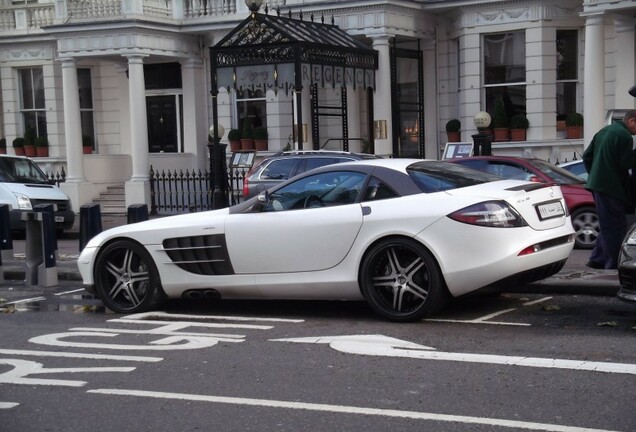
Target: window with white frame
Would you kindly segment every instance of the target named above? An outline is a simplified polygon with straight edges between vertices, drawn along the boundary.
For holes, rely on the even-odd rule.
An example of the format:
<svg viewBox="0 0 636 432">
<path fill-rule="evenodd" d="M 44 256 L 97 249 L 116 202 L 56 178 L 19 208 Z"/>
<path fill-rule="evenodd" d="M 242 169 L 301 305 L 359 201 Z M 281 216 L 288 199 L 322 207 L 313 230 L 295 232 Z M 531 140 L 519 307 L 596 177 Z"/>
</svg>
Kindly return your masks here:
<svg viewBox="0 0 636 432">
<path fill-rule="evenodd" d="M 567 114 L 577 112 L 578 63 L 578 30 L 557 30 L 556 35 L 557 67 L 557 75 L 556 79 L 557 115 L 557 120 L 564 120 Z"/>
<path fill-rule="evenodd" d="M 87 68 L 78 68 L 77 70 L 80 105 L 80 114 L 82 137 L 83 145 L 92 147 L 95 151 L 95 135 L 93 109 L 92 84 L 91 79 L 91 69 Z"/>
<path fill-rule="evenodd" d="M 243 92 L 237 94 L 236 103 L 236 107 L 239 130 L 248 129 L 252 129 L 259 126 L 267 127 L 266 104 L 265 94 L 262 90 L 258 89 L 253 91 L 249 90 L 243 90 Z"/>
<path fill-rule="evenodd" d="M 37 68 L 19 69 L 21 100 L 21 111 L 24 129 L 24 135 L 34 137 L 47 136 L 47 129 L 43 72 L 42 67 L 35 67 Z"/>
<path fill-rule="evenodd" d="M 526 114 L 526 67 L 525 30 L 512 32 L 489 34 L 483 36 L 483 56 L 484 72 L 485 106 L 486 111 L 492 114 L 494 110 L 495 101 L 500 98 L 503 100 L 508 118 L 516 114 Z"/>
</svg>

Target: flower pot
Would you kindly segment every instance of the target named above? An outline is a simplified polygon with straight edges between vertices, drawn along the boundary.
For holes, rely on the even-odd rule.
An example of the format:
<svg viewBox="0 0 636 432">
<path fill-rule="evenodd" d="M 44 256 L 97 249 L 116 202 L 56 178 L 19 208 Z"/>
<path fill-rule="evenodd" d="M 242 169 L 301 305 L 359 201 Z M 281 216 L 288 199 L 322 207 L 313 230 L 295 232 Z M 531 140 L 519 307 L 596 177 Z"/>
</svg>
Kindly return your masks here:
<svg viewBox="0 0 636 432">
<path fill-rule="evenodd" d="M 494 128 L 494 141 L 509 141 L 510 139 L 510 129 L 508 128 Z"/>
<path fill-rule="evenodd" d="M 460 142 L 461 138 L 461 133 L 458 131 L 454 132 L 447 132 L 447 138 L 448 142 Z"/>
<path fill-rule="evenodd" d="M 254 141 L 255 145 L 255 149 L 258 151 L 267 151 L 268 149 L 268 140 L 264 139 L 255 139 Z"/>
<path fill-rule="evenodd" d="M 0 147 L 0 154 L 7 154 L 6 147 Z"/>
<path fill-rule="evenodd" d="M 25 145 L 24 148 L 24 154 L 28 157 L 35 157 L 37 153 L 36 152 L 36 147 L 33 145 Z"/>
<path fill-rule="evenodd" d="M 582 138 L 582 126 L 567 126 L 566 129 L 566 138 L 571 139 L 578 139 Z"/>
<path fill-rule="evenodd" d="M 14 147 L 14 149 L 15 155 L 20 156 L 25 156 L 25 152 L 24 147 Z"/>
<path fill-rule="evenodd" d="M 231 140 L 230 143 L 230 148 L 232 152 L 236 152 L 241 150 L 242 146 L 241 145 L 241 141 L 239 140 Z"/>
<path fill-rule="evenodd" d="M 566 127 L 565 120 L 557 120 L 557 131 L 566 131 Z"/>
<path fill-rule="evenodd" d="M 526 139 L 526 129 L 510 129 L 510 140 L 513 141 L 525 141 Z"/>
<path fill-rule="evenodd" d="M 241 146 L 242 150 L 254 150 L 255 148 L 255 144 L 253 139 L 246 139 L 242 138 L 241 141 Z"/>
<path fill-rule="evenodd" d="M 49 155 L 49 151 L 48 147 L 36 147 L 36 155 L 39 157 L 48 157 Z"/>
<path fill-rule="evenodd" d="M 93 151 L 92 146 L 83 146 L 83 154 L 92 154 Z"/>
</svg>

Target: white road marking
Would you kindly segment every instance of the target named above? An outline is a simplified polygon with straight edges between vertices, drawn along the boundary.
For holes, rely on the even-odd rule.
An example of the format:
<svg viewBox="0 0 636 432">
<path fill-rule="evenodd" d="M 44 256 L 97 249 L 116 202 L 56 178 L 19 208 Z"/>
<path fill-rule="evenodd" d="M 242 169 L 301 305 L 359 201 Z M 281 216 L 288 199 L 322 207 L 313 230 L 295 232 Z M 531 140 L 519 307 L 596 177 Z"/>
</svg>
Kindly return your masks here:
<svg viewBox="0 0 636 432">
<path fill-rule="evenodd" d="M 244 324 L 230 324 L 208 323 L 201 323 L 193 321 L 173 321 L 168 322 L 164 320 L 136 320 L 121 318 L 119 319 L 113 319 L 108 321 L 110 322 L 140 324 L 151 324 L 160 325 L 164 328 L 176 329 L 176 330 L 188 327 L 215 328 L 232 328 L 247 329 L 268 330 L 273 328 L 273 326 L 266 325 Z"/>
<path fill-rule="evenodd" d="M 28 350 L 0 349 L 0 354 L 28 356 L 54 357 L 73 358 L 96 359 L 105 360 L 126 361 L 149 362 L 159 362 L 164 359 L 160 357 L 134 356 L 113 355 L 80 353 Z"/>
<path fill-rule="evenodd" d="M 77 289 L 63 292 L 53 294 L 56 296 L 61 296 L 66 295 L 83 291 L 85 291 L 82 287 L 81 289 Z"/>
<path fill-rule="evenodd" d="M 209 337 L 219 339 L 244 339 L 245 335 L 224 334 L 208 333 L 170 332 L 172 331 L 157 331 L 157 329 L 143 330 L 117 329 L 107 328 L 76 327 L 68 330 L 79 332 L 103 332 L 129 334 L 143 334 L 158 335 L 156 334 L 171 336 L 198 337 Z"/>
<path fill-rule="evenodd" d="M 13 408 L 19 405 L 19 403 L 9 402 L 1 402 L 0 400 L 0 409 L 8 409 Z"/>
<path fill-rule="evenodd" d="M 29 303 L 39 301 L 43 301 L 47 299 L 44 297 L 36 297 L 34 298 L 30 298 L 12 301 L 3 303 L 2 306 L 14 305 L 16 304 Z"/>
<path fill-rule="evenodd" d="M 209 315 L 170 314 L 163 312 L 148 312 L 136 314 L 126 316 L 126 318 L 135 320 L 158 319 L 194 319 L 207 321 L 218 320 L 245 321 L 251 321 L 291 323 L 301 323 L 306 320 L 299 319 L 269 318 L 251 317 L 229 316 Z"/>
<path fill-rule="evenodd" d="M 408 411 L 351 406 L 261 399 L 175 393 L 117 389 L 94 389 L 86 392 L 99 394 L 142 397 L 215 403 L 274 408 L 302 410 L 347 414 L 401 418 L 481 425 L 541 431 L 558 432 L 611 432 L 606 430 L 542 423 L 527 422 L 515 420 L 453 415 L 412 411 Z"/>
<path fill-rule="evenodd" d="M 432 348 L 415 344 L 405 341 L 380 335 L 352 335 L 349 336 L 315 337 L 280 339 L 275 339 L 271 341 L 277 341 L 303 343 L 326 344 L 338 351 L 353 354 L 403 358 L 412 358 L 426 360 L 437 360 L 533 367 L 563 369 L 636 375 L 636 364 L 600 362 L 595 362 L 579 360 L 555 359 L 534 357 L 510 356 L 482 354 L 443 352 L 436 351 Z"/>
<path fill-rule="evenodd" d="M 42 364 L 33 361 L 13 359 L 0 359 L 0 364 L 13 366 L 13 369 L 0 374 L 0 383 L 28 385 L 50 385 L 59 386 L 80 387 L 86 385 L 85 381 L 50 379 L 27 378 L 28 375 L 62 373 L 74 373 L 87 372 L 91 373 L 98 372 L 130 372 L 136 369 L 133 367 L 97 367 L 75 368 L 44 368 Z"/>
<path fill-rule="evenodd" d="M 208 348 L 216 345 L 219 341 L 228 342 L 242 342 L 242 340 L 223 338 L 183 336 L 169 336 L 165 338 L 153 341 L 146 345 L 105 344 L 97 343 L 73 342 L 60 339 L 71 337 L 116 337 L 117 333 L 97 332 L 69 332 L 65 333 L 48 334 L 31 338 L 29 342 L 45 345 L 56 346 L 122 350 L 171 350 L 194 349 Z"/>
<path fill-rule="evenodd" d="M 545 297 L 536 300 L 524 303 L 523 302 L 523 306 L 529 306 L 547 301 L 552 299 L 554 297 Z"/>
</svg>

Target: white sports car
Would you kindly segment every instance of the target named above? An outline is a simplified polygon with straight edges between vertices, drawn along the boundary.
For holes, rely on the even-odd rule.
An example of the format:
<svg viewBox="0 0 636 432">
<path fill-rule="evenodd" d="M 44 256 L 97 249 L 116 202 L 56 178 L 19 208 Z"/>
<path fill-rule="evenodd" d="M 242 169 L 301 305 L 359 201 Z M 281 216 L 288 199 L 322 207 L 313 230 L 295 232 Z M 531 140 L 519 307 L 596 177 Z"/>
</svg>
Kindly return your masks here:
<svg viewBox="0 0 636 432">
<path fill-rule="evenodd" d="M 91 239 L 77 260 L 84 284 L 114 312 L 129 313 L 157 309 L 165 298 L 335 299 L 366 300 L 373 310 L 391 321 L 415 321 L 440 309 L 450 296 L 459 296 L 484 287 L 527 282 L 547 277 L 561 270 L 574 245 L 574 231 L 559 187 L 533 182 L 506 180 L 450 163 L 431 160 L 381 159 L 337 164 L 309 171 L 241 204 L 225 209 L 160 218 L 110 229 Z"/>
</svg>

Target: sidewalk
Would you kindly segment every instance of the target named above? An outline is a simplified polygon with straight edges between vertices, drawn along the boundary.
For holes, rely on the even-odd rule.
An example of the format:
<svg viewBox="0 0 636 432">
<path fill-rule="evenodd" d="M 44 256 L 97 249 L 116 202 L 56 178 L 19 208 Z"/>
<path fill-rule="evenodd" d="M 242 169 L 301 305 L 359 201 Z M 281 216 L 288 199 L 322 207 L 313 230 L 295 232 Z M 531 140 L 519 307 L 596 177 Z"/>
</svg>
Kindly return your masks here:
<svg viewBox="0 0 636 432">
<path fill-rule="evenodd" d="M 616 270 L 593 270 L 584 265 L 590 253 L 588 250 L 574 250 L 562 270 L 553 276 L 537 282 L 507 289 L 510 292 L 582 294 L 614 296 L 619 288 L 618 275 Z M 79 228 L 75 225 L 71 230 L 65 232 L 63 238 L 58 240 L 58 254 L 56 262 L 59 281 L 72 281 L 80 285 L 81 279 L 76 263 L 79 255 Z M 24 281 L 25 277 L 25 239 L 13 239 L 13 257 L 8 258 L 3 253 L 3 267 L 5 280 Z M 102 215 L 102 226 L 104 230 L 127 223 L 127 215 Z"/>
</svg>

